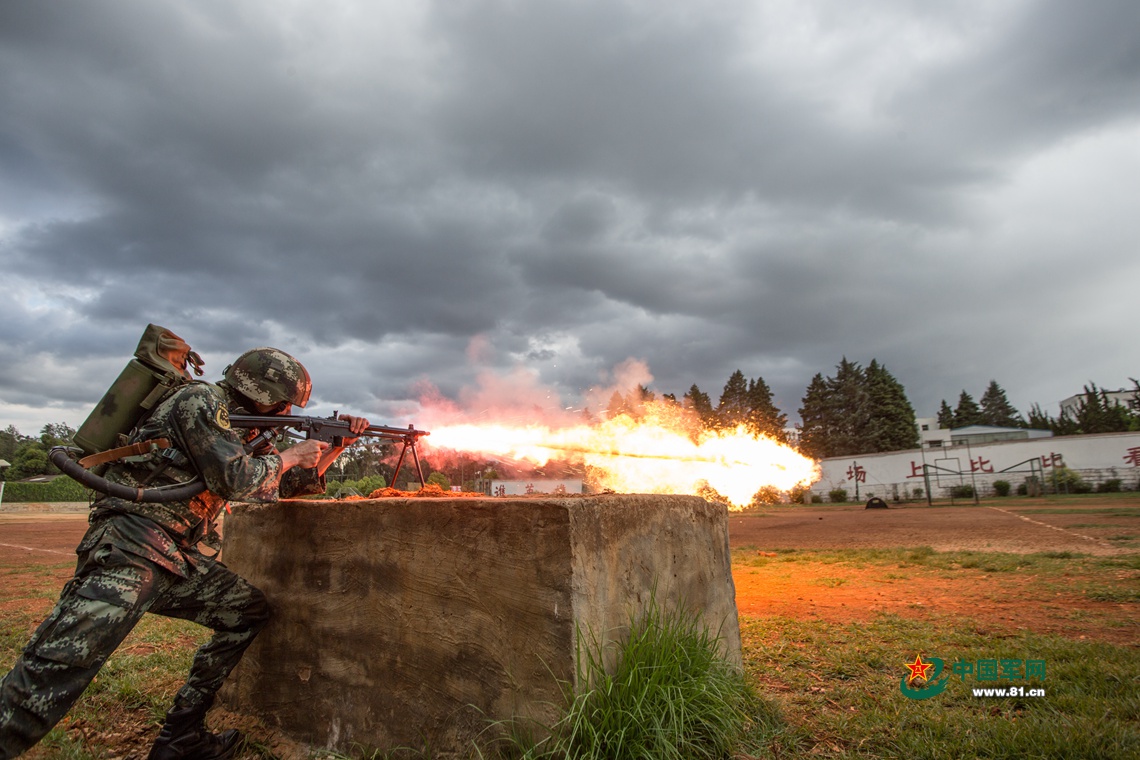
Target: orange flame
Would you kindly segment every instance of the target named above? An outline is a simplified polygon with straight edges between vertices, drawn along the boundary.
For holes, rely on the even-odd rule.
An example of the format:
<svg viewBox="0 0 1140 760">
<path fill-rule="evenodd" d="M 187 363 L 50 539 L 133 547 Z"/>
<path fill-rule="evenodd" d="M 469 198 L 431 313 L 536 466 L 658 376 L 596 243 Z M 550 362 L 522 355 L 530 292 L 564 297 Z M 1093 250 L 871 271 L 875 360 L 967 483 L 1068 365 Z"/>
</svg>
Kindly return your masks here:
<svg viewBox="0 0 1140 760">
<path fill-rule="evenodd" d="M 817 463 L 779 442 L 765 437 L 754 438 L 742 425 L 732 430 L 700 431 L 684 409 L 650 402 L 638 420 L 625 413 L 598 424 L 554 428 L 544 425 L 513 426 L 491 423 L 432 426 L 429 444 L 434 448 L 529 460 L 540 466 L 555 458 L 587 466 L 591 483 L 599 488 L 628 493 L 667 493 L 696 494 L 708 485 L 737 508 L 748 505 L 758 490 L 768 485 L 782 491 L 811 484 L 820 477 Z"/>
</svg>

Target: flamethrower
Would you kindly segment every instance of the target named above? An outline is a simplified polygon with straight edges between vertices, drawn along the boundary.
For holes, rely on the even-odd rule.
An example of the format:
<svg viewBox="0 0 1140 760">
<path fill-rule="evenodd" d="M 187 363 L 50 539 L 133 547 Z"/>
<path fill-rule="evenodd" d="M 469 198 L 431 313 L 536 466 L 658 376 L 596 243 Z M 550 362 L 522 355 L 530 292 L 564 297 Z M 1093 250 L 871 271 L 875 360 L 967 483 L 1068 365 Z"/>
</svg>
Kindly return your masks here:
<svg viewBox="0 0 1140 760">
<path fill-rule="evenodd" d="M 295 437 L 327 442 L 334 447 L 343 447 L 346 439 L 366 437 L 398 442 L 403 444 L 392 478 L 394 484 L 409 450 L 421 484 L 426 485 L 416 448 L 417 439 L 430 434 L 411 425 L 406 428 L 372 425 L 359 434 L 352 433 L 348 422 L 338 419 L 336 410 L 331 417 L 316 417 L 289 415 L 278 416 L 264 415 L 229 415 L 231 427 L 260 430 L 258 435 L 246 445 L 248 450 L 255 454 L 275 441 L 287 436 L 289 430 L 295 431 Z"/>
<path fill-rule="evenodd" d="M 335 410 L 331 417 L 251 415 L 230 415 L 231 427 L 258 430 L 258 434 L 245 446 L 248 453 L 257 454 L 269 452 L 273 441 L 287 437 L 314 439 L 338 447 L 345 446 L 345 439 L 368 437 L 399 442 L 403 444 L 392 478 L 394 483 L 409 450 L 422 486 L 426 484 L 416 449 L 418 439 L 430 433 L 410 426 L 406 428 L 371 425 L 359 434 L 352 433 L 349 422 L 338 419 Z M 206 485 L 201 476 L 177 485 L 148 488 L 136 488 L 109 481 L 90 469 L 124 457 L 174 451 L 167 439 L 158 439 L 111 450 L 76 460 L 74 455 L 83 453 L 74 447 L 56 446 L 49 453 L 49 460 L 66 474 L 91 489 L 126 500 L 151 503 L 166 503 L 188 499 L 206 490 Z"/>
</svg>

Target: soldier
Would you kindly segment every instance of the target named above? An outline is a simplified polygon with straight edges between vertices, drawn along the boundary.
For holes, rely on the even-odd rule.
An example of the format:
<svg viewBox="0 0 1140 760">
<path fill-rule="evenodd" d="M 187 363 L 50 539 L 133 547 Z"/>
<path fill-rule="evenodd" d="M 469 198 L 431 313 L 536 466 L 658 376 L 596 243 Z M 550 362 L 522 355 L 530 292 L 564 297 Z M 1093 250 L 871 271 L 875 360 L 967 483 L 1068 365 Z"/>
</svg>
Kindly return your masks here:
<svg viewBox="0 0 1140 760">
<path fill-rule="evenodd" d="M 135 487 L 182 483 L 200 473 L 208 489 L 185 502 L 139 503 L 104 495 L 93 504 L 89 529 L 77 548 L 78 560 L 75 576 L 66 584 L 52 613 L 38 628 L 11 671 L 0 682 L 0 760 L 12 759 L 36 743 L 65 715 L 108 658 L 146 612 L 191 620 L 216 632 L 197 652 L 186 683 L 179 691 L 148 757 L 152 760 L 231 758 L 238 748 L 241 735 L 234 729 L 213 735 L 203 721 L 220 687 L 271 613 L 263 593 L 200 548 L 217 544 L 216 519 L 228 500 L 263 502 L 324 491 L 324 472 L 343 450 L 318 441 L 303 441 L 283 451 L 272 449 L 249 453 L 243 444 L 258 435 L 256 430 L 238 432 L 229 425 L 229 414 L 288 414 L 292 405 L 304 407 L 312 390 L 309 374 L 297 360 L 278 349 L 260 348 L 246 352 L 224 371 L 220 383 L 193 382 L 170 394 L 132 434 L 131 443 L 167 438 L 175 447 L 144 458 L 134 457 L 109 466 L 106 479 Z M 368 427 L 367 419 L 342 415 L 356 434 Z"/>
</svg>

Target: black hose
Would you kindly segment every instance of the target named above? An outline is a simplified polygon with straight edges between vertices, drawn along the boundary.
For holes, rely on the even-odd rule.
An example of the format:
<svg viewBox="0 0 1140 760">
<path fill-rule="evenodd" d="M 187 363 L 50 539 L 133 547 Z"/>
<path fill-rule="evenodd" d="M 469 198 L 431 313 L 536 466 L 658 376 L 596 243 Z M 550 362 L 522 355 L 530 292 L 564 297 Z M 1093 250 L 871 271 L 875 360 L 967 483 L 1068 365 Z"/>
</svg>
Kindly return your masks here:
<svg viewBox="0 0 1140 760">
<path fill-rule="evenodd" d="M 188 500 L 206 490 L 206 485 L 201 475 L 183 484 L 159 488 L 135 488 L 110 481 L 87 470 L 70 457 L 73 449 L 63 446 L 56 446 L 49 453 L 49 460 L 65 474 L 89 488 L 111 496 L 135 502 L 154 503 L 165 503 Z"/>
</svg>

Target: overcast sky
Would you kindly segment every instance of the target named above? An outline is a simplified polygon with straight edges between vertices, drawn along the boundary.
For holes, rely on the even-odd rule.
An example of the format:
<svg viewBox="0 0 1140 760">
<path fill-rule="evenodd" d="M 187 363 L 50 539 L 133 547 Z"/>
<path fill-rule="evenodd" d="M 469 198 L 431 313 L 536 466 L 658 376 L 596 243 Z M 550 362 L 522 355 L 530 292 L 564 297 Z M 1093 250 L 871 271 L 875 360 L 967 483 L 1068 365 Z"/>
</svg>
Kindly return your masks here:
<svg viewBox="0 0 1140 760">
<path fill-rule="evenodd" d="M 769 382 L 778 406 L 793 419 L 813 374 L 833 375 L 840 360 L 885 363 L 922 417 L 966 390 L 978 399 L 994 378 L 1023 413 L 1036 401 L 1048 412 L 1090 382 L 1115 390 L 1139 375 L 1135 309 L 1140 262 L 1140 4 L 1134 0 L 750 1 L 613 0 L 338 2 L 223 0 L 182 3 L 7 0 L 0 5 L 0 422 L 34 434 L 48 421 L 78 425 L 125 364 L 148 322 L 166 325 L 205 355 L 209 379 L 245 348 L 272 344 L 298 356 L 315 377 L 311 412 L 352 411 L 393 425 L 416 421 L 418 399 L 432 388 L 470 413 L 505 392 L 518 405 L 581 406 L 595 390 L 626 379 L 681 396 L 694 382 L 716 401 L 734 369 Z"/>
</svg>

